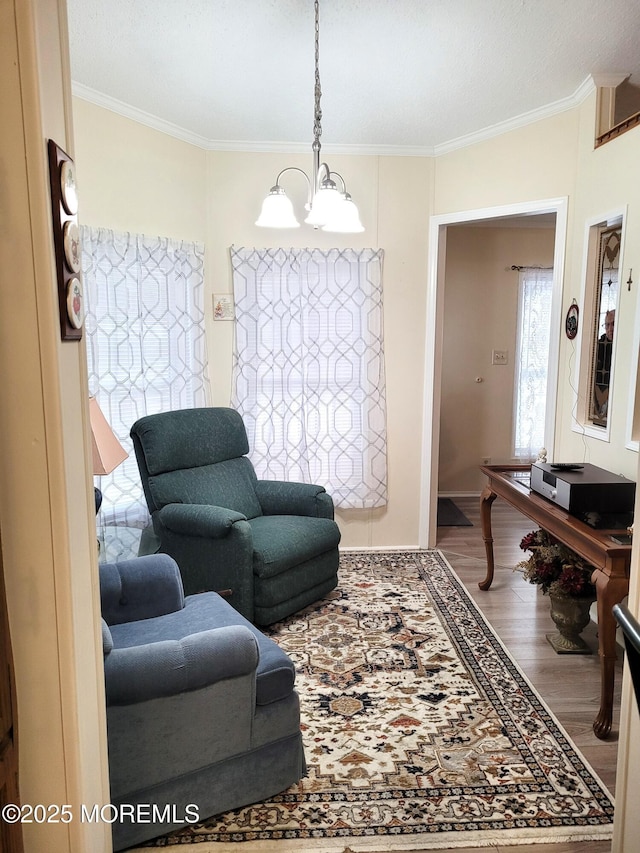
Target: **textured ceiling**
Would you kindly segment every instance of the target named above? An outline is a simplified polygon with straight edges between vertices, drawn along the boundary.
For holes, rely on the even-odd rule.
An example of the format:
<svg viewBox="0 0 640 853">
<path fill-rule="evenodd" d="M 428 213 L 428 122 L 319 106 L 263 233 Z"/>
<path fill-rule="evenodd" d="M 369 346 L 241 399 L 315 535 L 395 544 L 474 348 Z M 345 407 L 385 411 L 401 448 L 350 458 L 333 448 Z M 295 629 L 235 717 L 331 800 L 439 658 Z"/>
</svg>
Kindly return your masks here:
<svg viewBox="0 0 640 853">
<path fill-rule="evenodd" d="M 631 73 L 631 83 L 640 84 L 640 5 L 637 0 L 365 0 L 320 0 L 320 71 L 322 86 L 322 143 L 371 151 L 399 149 L 427 153 L 474 133 L 532 114 L 546 114 L 570 105 L 591 73 Z M 77 94 L 174 125 L 213 147 L 307 145 L 313 137 L 314 27 L 313 0 L 67 0 L 70 36 L 72 77 Z"/>
</svg>

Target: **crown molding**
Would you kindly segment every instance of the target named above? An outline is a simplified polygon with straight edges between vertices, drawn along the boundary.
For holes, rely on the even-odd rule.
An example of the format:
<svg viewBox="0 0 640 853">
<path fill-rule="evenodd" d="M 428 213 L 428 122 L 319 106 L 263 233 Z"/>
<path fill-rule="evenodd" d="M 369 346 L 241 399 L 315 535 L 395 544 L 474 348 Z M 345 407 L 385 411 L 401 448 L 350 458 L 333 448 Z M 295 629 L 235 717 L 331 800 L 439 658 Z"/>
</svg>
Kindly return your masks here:
<svg viewBox="0 0 640 853">
<path fill-rule="evenodd" d="M 590 74 L 571 96 L 483 129 L 435 146 L 369 145 L 357 145 L 323 144 L 323 148 L 327 153 L 352 155 L 434 157 L 482 142 L 579 106 L 596 88 L 594 77 Z M 76 97 L 94 104 L 148 127 L 205 150 L 253 153 L 309 153 L 309 143 L 301 142 L 297 143 L 268 141 L 264 142 L 255 142 L 209 139 L 74 81 L 72 85 L 72 93 Z"/>
<path fill-rule="evenodd" d="M 605 74 L 597 73 L 590 76 L 597 88 L 615 88 L 631 76 L 630 73 L 613 73 Z"/>
<path fill-rule="evenodd" d="M 481 130 L 452 140 L 434 147 L 434 156 L 438 156 L 491 139 L 506 133 L 554 116 L 579 106 L 597 88 L 590 74 L 580 85 L 572 95 Z"/>
<path fill-rule="evenodd" d="M 180 140 L 201 148 L 209 148 L 209 141 L 204 137 L 186 130 L 176 125 L 82 84 L 72 80 L 72 95 L 76 97 L 108 110 L 143 125 L 166 134 Z"/>
</svg>

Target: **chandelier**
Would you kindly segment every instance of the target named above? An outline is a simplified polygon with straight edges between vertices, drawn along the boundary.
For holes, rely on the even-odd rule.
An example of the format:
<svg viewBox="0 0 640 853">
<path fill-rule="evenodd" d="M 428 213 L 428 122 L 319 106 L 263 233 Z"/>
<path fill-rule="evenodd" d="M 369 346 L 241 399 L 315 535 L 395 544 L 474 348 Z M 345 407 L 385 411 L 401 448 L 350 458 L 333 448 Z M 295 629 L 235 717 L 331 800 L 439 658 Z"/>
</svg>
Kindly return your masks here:
<svg viewBox="0 0 640 853">
<path fill-rule="evenodd" d="M 346 183 L 339 173 L 331 171 L 326 163 L 320 160 L 321 143 L 320 138 L 322 132 L 321 121 L 322 114 L 320 105 L 321 93 L 319 70 L 319 0 L 315 0 L 315 97 L 313 138 L 313 170 L 311 179 L 303 169 L 289 166 L 278 173 L 275 184 L 264 199 L 259 217 L 255 224 L 262 227 L 286 229 L 301 227 L 294 213 L 293 205 L 279 181 L 286 172 L 297 172 L 303 175 L 307 182 L 308 194 L 305 208 L 308 212 L 305 223 L 329 232 L 355 233 L 364 231 L 357 208 L 346 188 Z"/>
</svg>

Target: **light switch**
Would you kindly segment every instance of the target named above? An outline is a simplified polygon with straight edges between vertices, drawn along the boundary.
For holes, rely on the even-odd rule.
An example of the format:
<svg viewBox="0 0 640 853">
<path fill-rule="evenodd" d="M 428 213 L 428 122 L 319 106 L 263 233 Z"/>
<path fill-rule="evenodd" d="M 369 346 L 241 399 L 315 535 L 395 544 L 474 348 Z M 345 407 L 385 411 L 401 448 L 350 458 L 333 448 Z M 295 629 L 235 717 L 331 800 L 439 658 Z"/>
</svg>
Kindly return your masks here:
<svg viewBox="0 0 640 853">
<path fill-rule="evenodd" d="M 508 362 L 508 351 L 502 350 L 493 350 L 492 355 L 492 365 L 506 365 Z"/>
</svg>

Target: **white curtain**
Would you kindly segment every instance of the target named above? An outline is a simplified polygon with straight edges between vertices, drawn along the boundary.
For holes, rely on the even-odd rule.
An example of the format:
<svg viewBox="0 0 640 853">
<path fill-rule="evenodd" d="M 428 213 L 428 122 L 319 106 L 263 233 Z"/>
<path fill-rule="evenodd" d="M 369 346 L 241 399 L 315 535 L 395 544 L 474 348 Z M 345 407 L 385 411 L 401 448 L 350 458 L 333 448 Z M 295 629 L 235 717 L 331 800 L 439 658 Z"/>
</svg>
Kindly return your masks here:
<svg viewBox="0 0 640 853">
<path fill-rule="evenodd" d="M 384 506 L 387 500 L 386 417 L 383 337 L 382 250 L 254 249 L 231 249 L 236 319 L 233 379 L 233 406 L 241 412 L 248 430 L 252 459 L 259 477 L 323 484 L 339 508 L 366 508 Z"/>
<path fill-rule="evenodd" d="M 103 493 L 101 519 L 104 524 L 145 525 L 149 519 L 129 432 L 132 424 L 141 416 L 162 411 L 206 405 L 208 397 L 203 301 L 204 281 L 204 251 L 201 245 L 108 230 L 83 227 L 81 233 L 86 310 L 86 338 L 90 394 L 94 396 L 117 437 L 129 453 L 129 458 L 112 473 L 101 478 L 99 485 Z"/>
<path fill-rule="evenodd" d="M 545 426 L 551 309 L 553 285 L 553 270 L 531 268 L 520 271 L 519 292 L 518 329 L 515 380 L 515 394 L 514 457 L 526 461 L 535 459 L 540 449 L 545 446 Z"/>
</svg>

